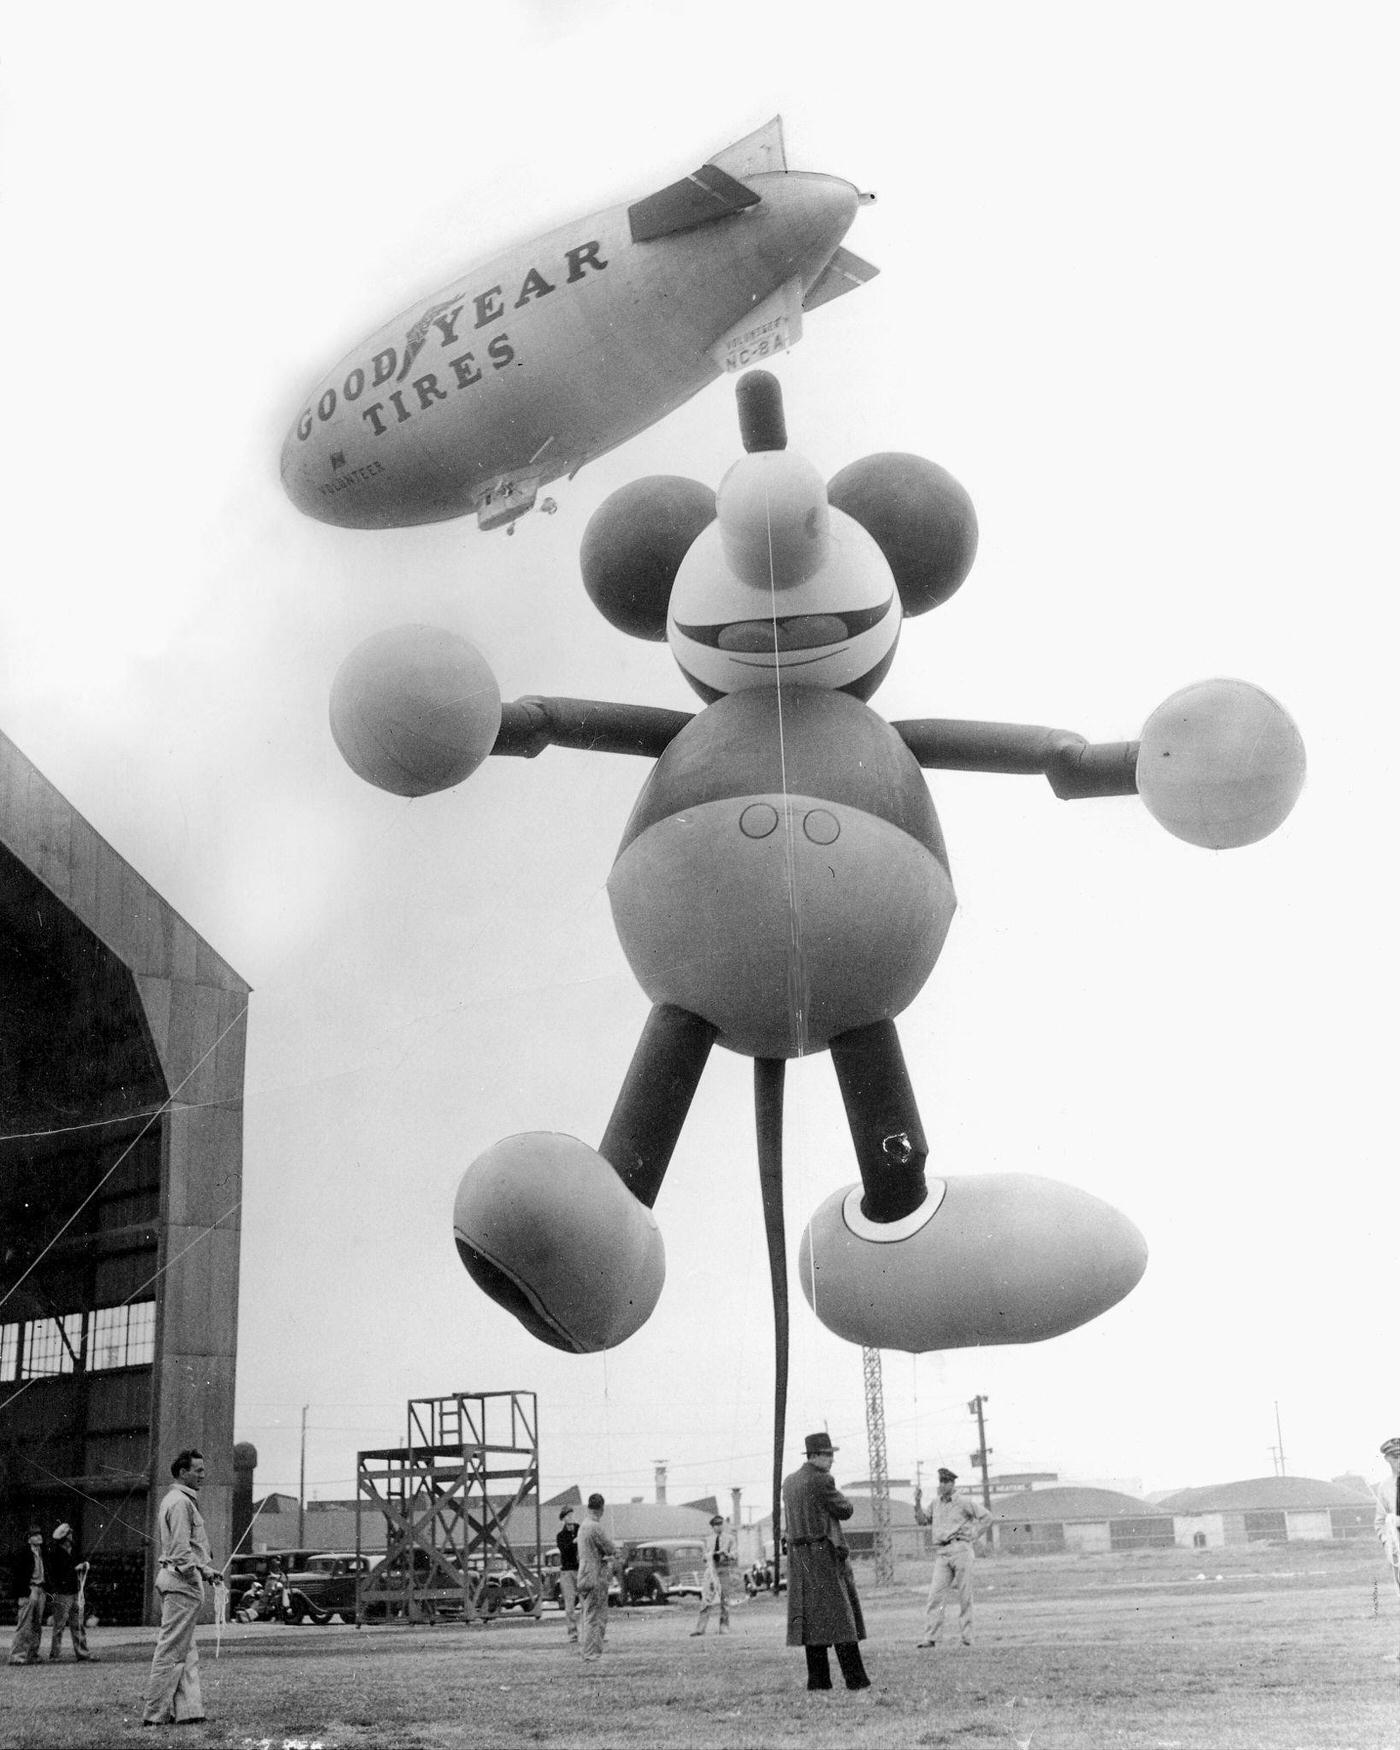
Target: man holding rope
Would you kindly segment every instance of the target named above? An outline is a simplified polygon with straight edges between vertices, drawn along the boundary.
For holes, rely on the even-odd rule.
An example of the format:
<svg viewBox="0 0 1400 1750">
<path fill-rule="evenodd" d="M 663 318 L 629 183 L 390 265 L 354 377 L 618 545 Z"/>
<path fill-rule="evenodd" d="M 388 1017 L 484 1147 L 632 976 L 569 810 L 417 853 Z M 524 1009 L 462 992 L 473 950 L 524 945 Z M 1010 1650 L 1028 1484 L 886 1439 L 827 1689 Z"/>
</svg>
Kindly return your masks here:
<svg viewBox="0 0 1400 1750">
<path fill-rule="evenodd" d="M 65 1522 L 55 1528 L 47 1554 L 47 1563 L 52 1619 L 49 1660 L 60 1660 L 62 1639 L 65 1628 L 69 1631 L 75 1659 L 81 1662 L 96 1662 L 96 1657 L 88 1649 L 85 1624 L 85 1583 L 90 1564 L 77 1561 L 71 1525 Z"/>
<path fill-rule="evenodd" d="M 204 1719 L 195 1630 L 203 1602 L 205 1583 L 223 1583 L 213 1566 L 206 1528 L 198 1507 L 198 1495 L 206 1473 L 205 1459 L 197 1450 L 184 1449 L 173 1459 L 170 1470 L 175 1482 L 162 1501 L 158 1519 L 160 1554 L 156 1586 L 161 1606 L 161 1621 L 145 1696 L 142 1724 L 192 1723 Z"/>
</svg>

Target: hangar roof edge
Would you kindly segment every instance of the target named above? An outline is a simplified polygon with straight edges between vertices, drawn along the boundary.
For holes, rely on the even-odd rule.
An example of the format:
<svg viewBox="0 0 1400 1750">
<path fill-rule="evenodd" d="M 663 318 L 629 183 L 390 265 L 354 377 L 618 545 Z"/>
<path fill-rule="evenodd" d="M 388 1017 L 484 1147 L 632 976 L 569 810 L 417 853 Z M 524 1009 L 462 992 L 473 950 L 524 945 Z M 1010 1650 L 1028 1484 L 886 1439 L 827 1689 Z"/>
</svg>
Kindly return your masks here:
<svg viewBox="0 0 1400 1750">
<path fill-rule="evenodd" d="M 107 841 L 5 733 L 0 729 L 0 843 L 136 974 L 161 970 L 150 964 L 152 952 L 184 950 L 179 972 L 193 981 L 248 995 L 253 988 L 111 843 Z M 189 942 L 176 945 L 162 926 L 164 919 L 188 934 Z"/>
</svg>

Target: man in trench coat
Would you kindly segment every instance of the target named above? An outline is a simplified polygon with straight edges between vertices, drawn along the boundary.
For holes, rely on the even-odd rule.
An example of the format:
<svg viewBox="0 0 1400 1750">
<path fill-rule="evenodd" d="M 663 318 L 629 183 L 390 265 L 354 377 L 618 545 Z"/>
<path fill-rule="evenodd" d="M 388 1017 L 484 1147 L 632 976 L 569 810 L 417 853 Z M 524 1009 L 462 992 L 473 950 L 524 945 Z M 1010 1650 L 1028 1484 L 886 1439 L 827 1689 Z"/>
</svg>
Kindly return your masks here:
<svg viewBox="0 0 1400 1750">
<path fill-rule="evenodd" d="M 866 1636 L 863 1618 L 840 1523 L 853 1515 L 853 1504 L 838 1491 L 830 1473 L 835 1451 L 825 1431 L 806 1437 L 806 1463 L 783 1481 L 782 1492 L 788 1556 L 788 1645 L 805 1647 L 809 1690 L 831 1690 L 829 1648 L 834 1646 L 846 1686 L 852 1690 L 870 1687 L 858 1644 Z"/>
</svg>

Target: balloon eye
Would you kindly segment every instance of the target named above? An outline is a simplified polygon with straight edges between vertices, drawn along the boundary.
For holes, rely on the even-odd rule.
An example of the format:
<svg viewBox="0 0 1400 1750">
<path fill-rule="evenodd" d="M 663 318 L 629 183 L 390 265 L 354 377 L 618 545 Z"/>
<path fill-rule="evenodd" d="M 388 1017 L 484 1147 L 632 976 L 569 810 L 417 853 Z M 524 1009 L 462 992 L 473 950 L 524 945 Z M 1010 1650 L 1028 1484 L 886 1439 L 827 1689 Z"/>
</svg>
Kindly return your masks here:
<svg viewBox="0 0 1400 1750">
<path fill-rule="evenodd" d="M 813 648 L 843 643 L 849 635 L 845 621 L 839 615 L 815 614 L 793 617 L 779 621 L 777 642 L 780 649 Z"/>
<path fill-rule="evenodd" d="M 842 643 L 848 636 L 845 620 L 835 615 L 799 615 L 770 620 L 756 620 L 735 623 L 720 629 L 716 643 L 720 650 L 744 653 L 761 653 L 823 647 Z"/>
<path fill-rule="evenodd" d="M 755 653 L 770 651 L 774 648 L 775 637 L 773 623 L 769 621 L 746 621 L 725 626 L 718 632 L 715 642 L 719 649 L 732 652 Z"/>
</svg>

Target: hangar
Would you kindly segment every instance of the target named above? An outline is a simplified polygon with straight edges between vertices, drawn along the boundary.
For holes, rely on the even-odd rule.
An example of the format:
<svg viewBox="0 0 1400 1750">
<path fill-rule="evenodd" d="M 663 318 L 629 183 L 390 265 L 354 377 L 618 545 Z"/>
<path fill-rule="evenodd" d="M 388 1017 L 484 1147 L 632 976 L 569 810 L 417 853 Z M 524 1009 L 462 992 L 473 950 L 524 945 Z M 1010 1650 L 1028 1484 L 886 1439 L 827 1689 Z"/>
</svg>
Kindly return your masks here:
<svg viewBox="0 0 1400 1750">
<path fill-rule="evenodd" d="M 154 1517 L 173 1453 L 188 1445 L 204 1451 L 210 1475 L 200 1500 L 215 1550 L 228 1549 L 233 1485 L 233 1422 L 241 1194 L 244 1053 L 249 986 L 88 823 L 7 737 L 0 733 L 0 1501 L 0 1535 L 13 1548 L 33 1517 L 47 1533 L 66 1520 L 94 1564 L 89 1584 L 106 1620 L 140 1621 L 151 1597 Z"/>
<path fill-rule="evenodd" d="M 1368 1493 L 1344 1483 L 1304 1477 L 1276 1475 L 1178 1491 L 1161 1499 L 1158 1510 L 1172 1513 L 1180 1542 L 1202 1548 L 1241 1543 L 1368 1539 L 1375 1536 L 1375 1504 Z"/>
</svg>

